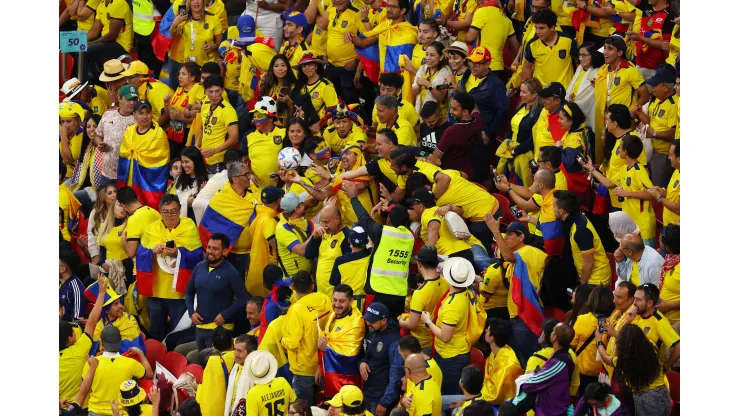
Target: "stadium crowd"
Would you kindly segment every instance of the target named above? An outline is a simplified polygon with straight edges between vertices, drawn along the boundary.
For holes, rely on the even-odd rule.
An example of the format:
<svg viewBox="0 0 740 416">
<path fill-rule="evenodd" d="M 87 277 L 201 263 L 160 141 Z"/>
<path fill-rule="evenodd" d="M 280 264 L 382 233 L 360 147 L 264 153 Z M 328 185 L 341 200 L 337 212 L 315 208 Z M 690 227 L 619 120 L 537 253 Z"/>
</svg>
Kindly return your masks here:
<svg viewBox="0 0 740 416">
<path fill-rule="evenodd" d="M 680 343 L 680 25 L 677 0 L 60 0 L 59 31 L 87 31 L 88 47 L 59 78 L 59 413 L 67 415 L 395 415 L 667 416 L 678 413 Z"/>
</svg>

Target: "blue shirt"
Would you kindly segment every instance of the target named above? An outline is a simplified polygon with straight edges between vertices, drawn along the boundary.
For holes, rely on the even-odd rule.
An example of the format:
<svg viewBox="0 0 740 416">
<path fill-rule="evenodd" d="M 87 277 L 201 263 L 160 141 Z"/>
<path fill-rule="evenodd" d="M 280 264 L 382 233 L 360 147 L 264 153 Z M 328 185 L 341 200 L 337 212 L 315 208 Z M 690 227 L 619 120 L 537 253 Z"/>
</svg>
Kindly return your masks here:
<svg viewBox="0 0 740 416">
<path fill-rule="evenodd" d="M 84 296 L 85 287 L 80 279 L 75 275 L 73 275 L 60 285 L 59 290 L 59 299 L 60 305 L 64 306 L 65 310 L 62 319 L 66 321 L 71 322 L 77 318 L 84 317 L 88 301 Z"/>
<path fill-rule="evenodd" d="M 213 322 L 218 314 L 222 315 L 226 322 L 230 322 L 237 312 L 245 309 L 248 295 L 243 278 L 232 264 L 225 260 L 210 272 L 208 262 L 204 260 L 197 264 L 187 286 L 185 298 L 188 314 L 192 316 L 197 311 L 200 315 L 204 324 Z M 193 307 L 196 294 L 198 298 L 197 310 Z M 238 299 L 233 301 L 234 296 Z"/>
</svg>

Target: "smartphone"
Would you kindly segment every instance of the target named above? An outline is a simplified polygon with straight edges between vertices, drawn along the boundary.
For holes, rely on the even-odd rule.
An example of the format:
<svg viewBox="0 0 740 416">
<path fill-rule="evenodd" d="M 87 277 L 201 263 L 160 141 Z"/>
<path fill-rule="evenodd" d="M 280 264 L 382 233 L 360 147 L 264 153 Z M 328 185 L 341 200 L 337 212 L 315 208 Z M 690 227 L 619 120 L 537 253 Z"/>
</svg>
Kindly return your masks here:
<svg viewBox="0 0 740 416">
<path fill-rule="evenodd" d="M 597 315 L 598 325 L 598 329 L 600 333 L 603 333 L 607 331 L 605 329 L 604 326 L 603 326 L 606 320 L 606 316 L 601 314 L 599 314 Z"/>
<path fill-rule="evenodd" d="M 99 269 L 101 274 L 105 276 L 108 276 L 109 272 L 110 271 L 103 269 L 102 267 L 100 268 Z"/>
<path fill-rule="evenodd" d="M 578 153 L 576 156 L 577 161 L 581 164 L 585 164 L 586 163 L 586 159 L 584 158 L 582 154 Z"/>
<path fill-rule="evenodd" d="M 165 247 L 168 248 L 175 248 L 175 244 L 174 240 L 167 240 L 166 243 Z"/>
<path fill-rule="evenodd" d="M 185 15 L 186 13 L 186 5 L 184 4 L 180 4 L 178 7 L 178 14 L 181 15 Z"/>
<path fill-rule="evenodd" d="M 523 212 L 516 207 L 515 205 L 511 205 L 510 208 L 511 211 L 514 217 L 518 219 L 522 217 L 523 216 Z"/>
<path fill-rule="evenodd" d="M 499 183 L 500 181 L 499 175 L 496 169 L 492 167 L 491 170 L 491 172 L 495 181 L 495 182 Z"/>
<path fill-rule="evenodd" d="M 572 297 L 574 292 L 575 291 L 571 288 L 567 288 L 566 291 L 569 297 Z"/>
<path fill-rule="evenodd" d="M 539 166 L 538 163 L 533 160 L 532 160 L 528 163 L 530 163 L 530 167 L 533 171 L 534 170 L 538 169 Z"/>
</svg>

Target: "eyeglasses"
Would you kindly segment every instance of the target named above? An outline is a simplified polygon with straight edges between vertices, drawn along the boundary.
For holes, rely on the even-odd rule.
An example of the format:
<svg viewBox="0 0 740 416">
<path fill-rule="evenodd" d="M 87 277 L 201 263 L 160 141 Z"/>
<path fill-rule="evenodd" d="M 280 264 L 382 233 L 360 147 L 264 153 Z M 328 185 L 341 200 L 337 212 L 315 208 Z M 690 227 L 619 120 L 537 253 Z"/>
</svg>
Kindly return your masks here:
<svg viewBox="0 0 740 416">
<path fill-rule="evenodd" d="M 388 9 L 399 9 L 401 8 L 400 5 L 395 5 L 387 4 L 386 7 Z"/>
<path fill-rule="evenodd" d="M 172 216 L 179 215 L 180 211 L 178 210 L 162 210 L 161 213 L 162 215 L 167 216 Z"/>
<path fill-rule="evenodd" d="M 589 54 L 579 54 L 578 56 L 581 58 L 586 58 L 592 56 Z"/>
<path fill-rule="evenodd" d="M 531 11 L 533 14 L 538 12 L 538 11 L 546 9 L 546 7 L 532 6 L 534 5 L 530 6 Z"/>
</svg>

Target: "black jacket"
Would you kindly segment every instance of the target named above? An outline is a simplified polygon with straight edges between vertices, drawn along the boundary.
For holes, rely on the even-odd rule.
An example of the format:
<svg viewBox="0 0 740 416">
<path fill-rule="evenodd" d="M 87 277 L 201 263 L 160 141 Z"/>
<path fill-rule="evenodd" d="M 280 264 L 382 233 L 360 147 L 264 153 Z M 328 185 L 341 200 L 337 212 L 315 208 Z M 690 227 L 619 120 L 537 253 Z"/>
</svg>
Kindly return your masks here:
<svg viewBox="0 0 740 416">
<path fill-rule="evenodd" d="M 404 375 L 403 360 L 398 351 L 398 342 L 401 337 L 398 323 L 389 320 L 387 326 L 383 331 L 377 332 L 368 331 L 363 342 L 364 356 L 361 361 L 368 364 L 370 372 L 364 386 L 365 403 L 379 403 L 388 409 L 394 407 L 398 401 L 401 393 L 401 379 Z"/>
</svg>

